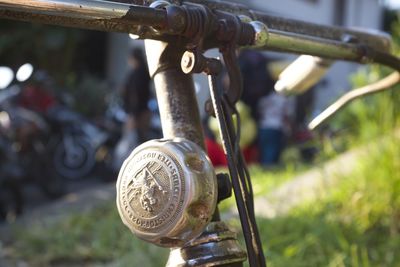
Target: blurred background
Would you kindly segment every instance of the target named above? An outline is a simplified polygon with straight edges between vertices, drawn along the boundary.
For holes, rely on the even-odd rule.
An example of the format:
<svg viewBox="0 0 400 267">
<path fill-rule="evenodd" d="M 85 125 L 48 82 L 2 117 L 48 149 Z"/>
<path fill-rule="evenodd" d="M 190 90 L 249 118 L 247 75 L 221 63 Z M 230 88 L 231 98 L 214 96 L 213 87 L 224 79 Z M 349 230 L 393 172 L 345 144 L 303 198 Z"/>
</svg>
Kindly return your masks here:
<svg viewBox="0 0 400 267">
<path fill-rule="evenodd" d="M 164 266 L 169 251 L 145 244 L 132 235 L 121 223 L 114 204 L 114 186 L 122 161 L 139 143 L 163 136 L 152 81 L 148 75 L 143 42 L 125 34 L 100 32 L 0 20 L 0 266 L 140 266 Z M 306 124 L 345 92 L 378 80 L 391 72 L 385 68 L 336 61 L 321 81 L 305 94 L 295 97 L 284 97 L 274 93 L 273 86 L 280 73 L 297 56 L 268 52 L 262 53 L 243 50 L 238 52 L 238 59 L 244 80 L 244 94 L 238 108 L 242 118 L 242 148 L 251 171 L 256 198 L 256 213 L 269 266 L 400 266 L 400 100 L 399 85 L 389 91 L 357 100 L 316 131 L 309 131 Z M 400 1 L 354 0 L 254 0 L 241 2 L 254 9 L 265 11 L 272 15 L 288 17 L 322 24 L 382 30 L 394 36 L 393 53 L 400 55 Z M 218 169 L 225 170 L 226 164 L 217 133 L 216 121 L 207 117 L 203 107 L 209 96 L 207 79 L 201 75 L 195 75 L 196 90 L 210 159 Z M 221 203 L 222 215 L 234 229 L 240 229 L 233 198 Z M 229 86 L 229 80 L 222 75 L 221 86 Z M 212 49 L 207 55 L 218 55 Z"/>
</svg>

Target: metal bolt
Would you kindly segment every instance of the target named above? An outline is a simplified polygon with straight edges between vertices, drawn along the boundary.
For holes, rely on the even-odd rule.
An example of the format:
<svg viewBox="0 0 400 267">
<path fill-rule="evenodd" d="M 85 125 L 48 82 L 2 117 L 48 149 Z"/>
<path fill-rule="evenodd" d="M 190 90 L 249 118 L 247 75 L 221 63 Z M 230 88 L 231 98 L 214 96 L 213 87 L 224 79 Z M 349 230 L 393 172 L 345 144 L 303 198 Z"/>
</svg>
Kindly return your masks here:
<svg viewBox="0 0 400 267">
<path fill-rule="evenodd" d="M 181 65 L 182 71 L 186 74 L 187 74 L 191 73 L 194 69 L 196 60 L 195 55 L 194 53 L 190 51 L 186 51 L 183 55 L 181 61 Z"/>
<path fill-rule="evenodd" d="M 249 23 L 253 28 L 255 32 L 253 44 L 253 46 L 258 47 L 266 45 L 268 42 L 269 36 L 269 32 L 267 26 L 263 23 L 259 21 L 253 21 Z"/>
</svg>

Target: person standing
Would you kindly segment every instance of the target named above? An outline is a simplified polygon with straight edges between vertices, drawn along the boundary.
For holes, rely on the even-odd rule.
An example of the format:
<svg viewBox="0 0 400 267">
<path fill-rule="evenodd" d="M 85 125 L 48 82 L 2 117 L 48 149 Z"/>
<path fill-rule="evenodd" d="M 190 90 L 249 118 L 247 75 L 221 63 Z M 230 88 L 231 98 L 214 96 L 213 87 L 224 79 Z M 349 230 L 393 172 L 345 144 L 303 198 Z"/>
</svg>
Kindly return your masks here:
<svg viewBox="0 0 400 267">
<path fill-rule="evenodd" d="M 132 50 L 128 63 L 131 69 L 121 91 L 121 96 L 123 100 L 124 108 L 128 116 L 128 117 L 125 127 L 129 130 L 137 129 L 140 141 L 145 141 L 146 137 L 146 132 L 149 126 L 150 112 L 148 108 L 148 104 L 151 95 L 150 88 L 150 78 L 144 52 L 140 49 L 136 48 Z"/>
<path fill-rule="evenodd" d="M 260 99 L 258 104 L 259 118 L 259 135 L 260 157 L 260 162 L 263 166 L 268 167 L 278 164 L 280 159 L 281 153 L 284 147 L 285 131 L 288 125 L 290 109 L 290 104 L 288 100 L 285 96 L 280 95 L 274 91 Z"/>
<path fill-rule="evenodd" d="M 117 171 L 125 159 L 137 145 L 148 140 L 147 136 L 149 131 L 151 117 L 151 113 L 148 107 L 148 103 L 151 97 L 150 84 L 151 79 L 150 78 L 144 52 L 140 49 L 134 48 L 131 53 L 128 62 L 130 69 L 127 78 L 125 82 L 120 90 L 120 94 L 123 101 L 123 107 L 127 115 L 123 130 L 122 136 L 115 148 L 114 155 L 114 167 Z"/>
<path fill-rule="evenodd" d="M 242 74 L 243 80 L 243 91 L 241 99 L 250 109 L 252 118 L 258 121 L 259 115 L 257 109 L 258 103 L 261 98 L 269 94 L 273 90 L 274 86 L 274 82 L 267 68 L 268 60 L 266 56 L 256 50 L 241 50 L 238 58 L 239 66 Z"/>
</svg>

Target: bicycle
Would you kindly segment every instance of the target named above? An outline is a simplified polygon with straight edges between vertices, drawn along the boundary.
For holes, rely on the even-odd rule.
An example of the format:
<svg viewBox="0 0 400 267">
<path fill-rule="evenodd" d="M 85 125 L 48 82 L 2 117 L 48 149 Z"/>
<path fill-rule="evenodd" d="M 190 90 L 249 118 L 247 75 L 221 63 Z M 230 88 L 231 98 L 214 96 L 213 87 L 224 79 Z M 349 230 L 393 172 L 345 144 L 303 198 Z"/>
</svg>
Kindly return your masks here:
<svg viewBox="0 0 400 267">
<path fill-rule="evenodd" d="M 26 1 L 21 0 L 0 0 L 0 17 L 5 18 L 99 30 L 132 33 L 145 40 L 150 72 L 154 79 L 160 110 L 164 139 L 151 141 L 138 147 L 125 162 L 121 170 L 117 184 L 117 205 L 123 222 L 140 238 L 158 245 L 172 248 L 167 266 L 242 266 L 247 257 L 251 266 L 266 266 L 255 220 L 253 197 L 250 178 L 238 145 L 240 122 L 235 106 L 241 94 L 241 75 L 235 59 L 235 48 L 244 46 L 265 50 L 312 55 L 314 63 L 300 73 L 289 75 L 289 82 L 284 86 L 279 86 L 279 90 L 289 93 L 298 93 L 305 90 L 323 74 L 320 67 L 327 67 L 332 60 L 345 60 L 363 63 L 373 62 L 391 67 L 396 72 L 382 81 L 347 95 L 310 125 L 316 127 L 350 101 L 358 97 L 383 90 L 399 82 L 400 60 L 390 54 L 390 36 L 380 33 L 372 33 L 319 25 L 271 16 L 248 9 L 241 5 L 209 0 L 193 0 L 155 1 L 133 0 L 129 1 L 51 0 Z M 206 111 L 218 119 L 224 150 L 228 159 L 230 175 L 220 174 L 216 175 L 204 152 L 204 140 L 195 97 L 191 73 L 206 73 L 209 78 L 211 99 L 206 104 Z M 247 253 L 240 248 L 235 234 L 220 220 L 217 203 L 231 195 L 232 187 L 235 194 L 246 245 Z M 217 84 L 216 78 L 223 67 L 219 59 L 205 57 L 202 52 L 211 48 L 220 48 L 232 86 L 225 92 Z M 236 125 L 231 118 L 235 113 L 237 117 Z"/>
</svg>

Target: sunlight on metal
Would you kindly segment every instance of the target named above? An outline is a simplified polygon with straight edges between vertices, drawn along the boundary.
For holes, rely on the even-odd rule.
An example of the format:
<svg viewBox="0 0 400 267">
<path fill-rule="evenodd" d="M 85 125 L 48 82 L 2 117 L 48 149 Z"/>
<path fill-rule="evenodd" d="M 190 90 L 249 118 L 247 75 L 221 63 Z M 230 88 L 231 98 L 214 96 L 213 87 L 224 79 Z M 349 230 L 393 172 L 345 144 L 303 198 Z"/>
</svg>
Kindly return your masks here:
<svg viewBox="0 0 400 267">
<path fill-rule="evenodd" d="M 130 39 L 135 40 L 139 39 L 141 37 L 138 35 L 130 33 L 129 35 Z"/>
</svg>

